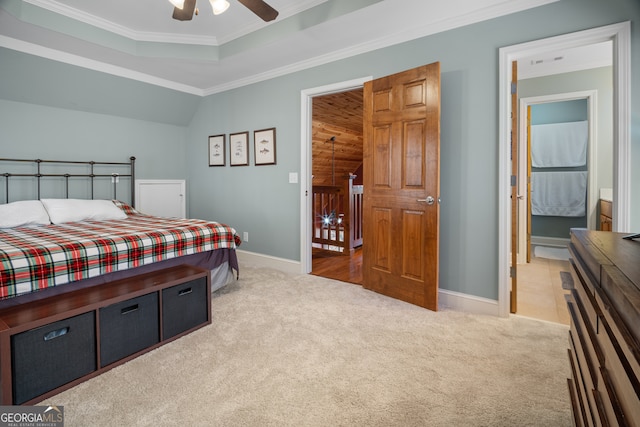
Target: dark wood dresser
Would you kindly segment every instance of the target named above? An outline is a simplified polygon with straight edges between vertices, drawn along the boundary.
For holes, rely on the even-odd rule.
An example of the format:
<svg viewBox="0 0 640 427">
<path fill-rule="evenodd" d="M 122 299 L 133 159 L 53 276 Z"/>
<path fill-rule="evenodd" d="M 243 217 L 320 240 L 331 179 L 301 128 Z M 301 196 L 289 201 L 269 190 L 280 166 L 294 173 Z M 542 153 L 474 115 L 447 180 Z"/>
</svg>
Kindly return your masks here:
<svg viewBox="0 0 640 427">
<path fill-rule="evenodd" d="M 568 299 L 568 307 L 571 318 L 568 353 L 571 367 L 571 377 L 568 381 L 575 423 L 578 426 L 640 426 L 640 241 L 623 240 L 621 233 L 572 229 L 570 248 L 574 286 Z"/>
</svg>

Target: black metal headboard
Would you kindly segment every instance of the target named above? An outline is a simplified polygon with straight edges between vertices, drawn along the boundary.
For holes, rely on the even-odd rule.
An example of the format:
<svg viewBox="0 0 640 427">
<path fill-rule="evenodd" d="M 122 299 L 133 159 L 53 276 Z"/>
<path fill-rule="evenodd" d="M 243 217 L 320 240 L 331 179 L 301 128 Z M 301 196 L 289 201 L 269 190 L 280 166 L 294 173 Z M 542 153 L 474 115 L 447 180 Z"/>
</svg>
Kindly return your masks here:
<svg viewBox="0 0 640 427">
<path fill-rule="evenodd" d="M 70 178 L 89 178 L 89 186 L 90 198 L 94 200 L 95 184 L 96 178 L 110 178 L 113 185 L 112 192 L 112 198 L 117 200 L 117 189 L 120 178 L 129 178 L 130 182 L 130 202 L 131 206 L 135 206 L 135 157 L 131 156 L 128 162 L 71 161 L 56 160 L 0 158 L 0 164 L 4 165 L 17 164 L 28 164 L 35 165 L 35 171 L 26 171 L 8 172 L 0 173 L 0 176 L 4 177 L 5 184 L 4 189 L 4 203 L 9 203 L 10 199 L 9 193 L 10 185 L 10 178 L 29 177 L 35 178 L 37 186 L 37 199 L 41 199 L 41 182 L 42 178 L 64 178 L 64 190 L 65 198 L 69 198 L 69 182 Z M 57 171 L 61 167 L 80 167 L 85 164 L 87 170 L 81 173 L 76 170 L 73 173 Z M 124 173 L 117 172 L 107 173 L 96 170 L 106 167 L 124 168 Z M 46 171 L 42 169 L 48 164 L 56 166 L 56 171 Z"/>
</svg>

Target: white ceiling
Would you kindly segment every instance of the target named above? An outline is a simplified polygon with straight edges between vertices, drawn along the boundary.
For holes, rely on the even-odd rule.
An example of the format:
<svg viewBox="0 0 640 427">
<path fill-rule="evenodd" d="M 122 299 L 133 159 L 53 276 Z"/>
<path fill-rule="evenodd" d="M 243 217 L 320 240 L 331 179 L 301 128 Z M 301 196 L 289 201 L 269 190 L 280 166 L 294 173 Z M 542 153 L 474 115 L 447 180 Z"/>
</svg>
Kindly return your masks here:
<svg viewBox="0 0 640 427">
<path fill-rule="evenodd" d="M 172 19 L 173 5 L 167 0 L 109 0 L 105 1 L 69 0 L 23 0 L 29 3 L 133 39 L 140 40 L 219 45 L 260 29 L 268 25 L 236 0 L 230 0 L 230 8 L 221 15 L 214 16 L 208 0 L 198 0 L 196 5 L 200 13 L 190 21 L 180 21 Z M 277 19 L 281 21 L 327 1 L 328 0 L 270 0 L 266 2 L 280 12 Z"/>
<path fill-rule="evenodd" d="M 171 18 L 173 7 L 168 0 L 0 0 L 0 46 L 68 63 L 199 95 L 206 95 L 237 87 L 442 31 L 549 3 L 557 0 L 371 0 L 266 0 L 269 4 L 280 12 L 277 19 L 269 23 L 264 22 L 236 0 L 229 0 L 231 6 L 223 15 L 213 16 L 208 0 L 198 0 L 197 5 L 200 13 L 190 21 L 177 21 Z"/>
</svg>

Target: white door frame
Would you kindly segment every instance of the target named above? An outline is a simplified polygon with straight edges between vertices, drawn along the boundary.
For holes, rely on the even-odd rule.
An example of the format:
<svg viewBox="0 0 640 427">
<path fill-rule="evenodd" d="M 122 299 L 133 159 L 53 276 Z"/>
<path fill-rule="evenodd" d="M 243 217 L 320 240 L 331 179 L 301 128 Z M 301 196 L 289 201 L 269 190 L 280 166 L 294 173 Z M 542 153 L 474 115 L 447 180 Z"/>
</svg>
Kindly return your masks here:
<svg viewBox="0 0 640 427">
<path fill-rule="evenodd" d="M 301 153 L 300 178 L 301 200 L 300 204 L 301 246 L 300 250 L 301 258 L 300 268 L 302 274 L 310 273 L 312 269 L 312 253 L 311 249 L 312 239 L 312 145 L 312 97 L 347 91 L 363 87 L 365 82 L 374 79 L 370 76 L 303 90 L 301 92 Z"/>
<path fill-rule="evenodd" d="M 506 47 L 499 49 L 499 154 L 498 211 L 498 301 L 499 315 L 505 317 L 509 316 L 510 268 L 510 257 L 511 215 L 510 197 L 511 169 L 509 143 L 511 105 L 510 98 L 511 66 L 512 61 L 549 51 L 584 46 L 609 41 L 613 41 L 613 73 L 614 77 L 613 112 L 613 171 L 613 231 L 627 231 L 630 225 L 630 127 L 631 37 L 631 25 L 629 21 L 530 42 Z"/>
<path fill-rule="evenodd" d="M 518 141 L 519 165 L 519 171 L 526 171 L 528 162 L 527 137 L 527 116 L 526 112 L 529 106 L 555 102 L 559 102 L 586 99 L 588 112 L 588 158 L 587 163 L 588 167 L 587 216 L 587 228 L 596 229 L 596 214 L 598 195 L 598 190 L 597 186 L 598 176 L 596 156 L 598 140 L 597 135 L 597 125 L 598 121 L 597 110 L 597 90 L 588 90 L 575 92 L 520 98 L 519 107 L 520 114 L 519 119 L 519 137 Z M 518 263 L 523 264 L 527 262 L 527 208 L 528 204 L 527 195 L 527 173 L 521 173 L 518 177 L 518 194 L 524 196 L 518 200 L 519 225 L 518 234 L 519 247 L 518 256 Z"/>
</svg>

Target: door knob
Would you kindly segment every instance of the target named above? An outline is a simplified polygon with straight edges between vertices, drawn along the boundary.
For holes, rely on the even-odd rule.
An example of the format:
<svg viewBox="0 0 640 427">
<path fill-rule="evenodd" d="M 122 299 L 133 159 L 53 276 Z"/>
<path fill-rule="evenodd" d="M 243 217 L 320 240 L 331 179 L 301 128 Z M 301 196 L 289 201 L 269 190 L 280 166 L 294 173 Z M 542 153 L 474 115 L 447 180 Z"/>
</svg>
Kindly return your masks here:
<svg viewBox="0 0 640 427">
<path fill-rule="evenodd" d="M 431 196 L 429 196 L 425 199 L 417 199 L 418 202 L 425 202 L 429 205 L 433 205 L 435 201 L 435 199 Z"/>
</svg>

